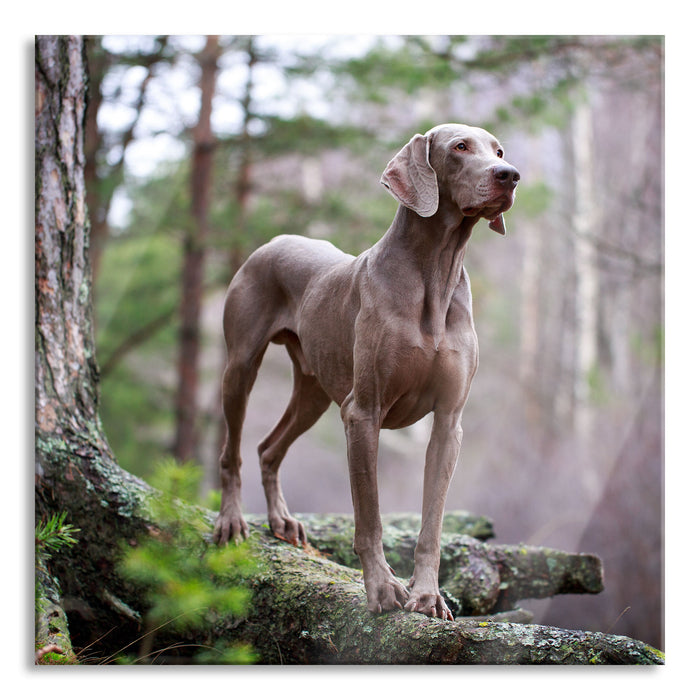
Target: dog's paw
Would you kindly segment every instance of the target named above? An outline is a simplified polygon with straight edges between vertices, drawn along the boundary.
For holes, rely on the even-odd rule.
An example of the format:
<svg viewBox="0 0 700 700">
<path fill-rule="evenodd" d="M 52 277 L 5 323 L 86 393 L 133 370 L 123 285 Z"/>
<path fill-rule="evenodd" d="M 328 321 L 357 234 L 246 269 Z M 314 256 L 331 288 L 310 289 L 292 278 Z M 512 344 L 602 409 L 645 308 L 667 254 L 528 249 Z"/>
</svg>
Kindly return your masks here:
<svg viewBox="0 0 700 700">
<path fill-rule="evenodd" d="M 365 585 L 367 593 L 368 605 L 370 612 L 378 614 L 396 609 L 402 609 L 409 597 L 408 591 L 404 585 L 393 576 L 391 574 L 380 582 L 370 582 L 366 581 Z"/>
<path fill-rule="evenodd" d="M 232 540 L 234 543 L 238 543 L 246 539 L 249 535 L 249 528 L 243 516 L 239 513 L 221 511 L 217 517 L 214 529 L 213 540 L 216 544 L 223 545 Z"/>
<path fill-rule="evenodd" d="M 307 539 L 303 523 L 288 514 L 276 516 L 270 514 L 268 518 L 271 530 L 275 536 L 292 544 L 295 546 L 307 544 Z"/>
<path fill-rule="evenodd" d="M 421 613 L 429 617 L 436 617 L 445 620 L 454 621 L 453 615 L 443 598 L 439 593 L 419 593 L 413 589 L 404 608 L 408 611 Z"/>
</svg>

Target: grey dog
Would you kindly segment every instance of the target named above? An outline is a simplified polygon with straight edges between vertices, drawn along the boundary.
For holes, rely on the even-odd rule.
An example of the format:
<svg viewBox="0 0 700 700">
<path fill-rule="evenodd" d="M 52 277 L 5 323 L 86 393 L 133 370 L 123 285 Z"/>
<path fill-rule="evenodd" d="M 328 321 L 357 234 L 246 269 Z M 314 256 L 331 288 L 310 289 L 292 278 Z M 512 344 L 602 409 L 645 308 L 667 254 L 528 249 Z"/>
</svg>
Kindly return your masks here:
<svg viewBox="0 0 700 700">
<path fill-rule="evenodd" d="M 355 524 L 354 547 L 361 561 L 369 609 L 375 613 L 399 608 L 451 620 L 452 615 L 438 589 L 441 528 L 446 497 L 461 445 L 461 417 L 478 363 L 478 344 L 473 322 L 470 284 L 463 263 L 467 242 L 478 219 L 485 218 L 496 232 L 506 233 L 502 214 L 512 206 L 520 174 L 503 159 L 503 150 L 496 138 L 481 128 L 446 123 L 413 137 L 388 164 L 380 181 L 400 204 L 387 233 L 370 249 L 356 257 L 343 253 L 328 242 L 281 234 L 253 253 L 233 278 L 224 304 L 224 332 L 228 357 L 223 379 L 223 408 L 229 433 L 220 460 L 222 503 L 213 536 L 218 543 L 245 538 L 249 532 L 241 510 L 240 441 L 247 400 L 268 342 L 285 344 L 293 365 L 293 393 L 284 415 L 258 448 L 270 527 L 275 534 L 295 544 L 307 542 L 303 524 L 291 516 L 280 487 L 279 466 L 292 442 L 315 423 L 333 400 L 339 405 L 345 430 Z M 384 557 L 377 483 L 378 436 L 381 428 L 398 429 L 412 424 L 431 412 L 435 415 L 425 461 L 421 527 L 415 551 L 414 572 L 407 589 L 395 576 Z"/>
</svg>

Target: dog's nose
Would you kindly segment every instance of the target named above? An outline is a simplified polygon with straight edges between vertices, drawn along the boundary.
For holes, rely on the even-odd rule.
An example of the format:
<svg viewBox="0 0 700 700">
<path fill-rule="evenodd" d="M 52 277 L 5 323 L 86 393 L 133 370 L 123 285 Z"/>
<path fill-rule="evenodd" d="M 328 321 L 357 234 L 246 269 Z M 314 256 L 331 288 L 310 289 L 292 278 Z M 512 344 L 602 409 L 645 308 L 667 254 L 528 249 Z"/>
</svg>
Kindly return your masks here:
<svg viewBox="0 0 700 700">
<path fill-rule="evenodd" d="M 520 175 L 517 169 L 512 166 L 507 164 L 499 165 L 494 168 L 494 178 L 500 183 L 504 185 L 510 185 L 515 188 L 520 178 Z"/>
</svg>

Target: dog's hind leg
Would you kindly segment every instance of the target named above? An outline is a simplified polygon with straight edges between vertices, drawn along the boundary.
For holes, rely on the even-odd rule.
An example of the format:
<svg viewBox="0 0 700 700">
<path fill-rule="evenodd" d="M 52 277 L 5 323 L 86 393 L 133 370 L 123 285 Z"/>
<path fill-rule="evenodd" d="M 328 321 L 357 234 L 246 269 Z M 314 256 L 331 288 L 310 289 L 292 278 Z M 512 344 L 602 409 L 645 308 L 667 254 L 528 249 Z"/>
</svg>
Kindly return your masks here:
<svg viewBox="0 0 700 700">
<path fill-rule="evenodd" d="M 222 491 L 221 507 L 214 530 L 214 541 L 223 545 L 230 540 L 238 541 L 247 537 L 250 532 L 242 514 L 241 495 L 241 461 L 240 450 L 242 426 L 246 410 L 248 398 L 264 353 L 264 347 L 260 353 L 244 362 L 235 357 L 229 359 L 222 381 L 222 402 L 227 431 L 226 439 L 219 462 Z"/>
<path fill-rule="evenodd" d="M 222 380 L 222 403 L 227 432 L 219 463 L 222 492 L 221 508 L 214 529 L 214 541 L 222 545 L 232 539 L 236 541 L 248 537 L 248 527 L 243 517 L 241 499 L 241 434 L 249 396 L 270 337 L 270 329 L 275 322 L 275 312 L 272 304 L 264 305 L 265 297 L 261 295 L 252 296 L 250 279 L 242 268 L 234 280 L 227 296 L 224 311 L 224 330 L 228 356 Z"/>
<path fill-rule="evenodd" d="M 284 457 L 291 444 L 303 433 L 310 428 L 329 407 L 331 400 L 321 387 L 316 378 L 308 373 L 297 336 L 290 332 L 285 332 L 272 341 L 285 343 L 293 364 L 293 391 L 288 405 L 283 415 L 277 424 L 258 446 L 263 485 L 268 507 L 268 521 L 274 534 L 294 544 L 307 542 L 303 524 L 291 516 L 282 492 L 279 476 L 279 468 Z"/>
</svg>

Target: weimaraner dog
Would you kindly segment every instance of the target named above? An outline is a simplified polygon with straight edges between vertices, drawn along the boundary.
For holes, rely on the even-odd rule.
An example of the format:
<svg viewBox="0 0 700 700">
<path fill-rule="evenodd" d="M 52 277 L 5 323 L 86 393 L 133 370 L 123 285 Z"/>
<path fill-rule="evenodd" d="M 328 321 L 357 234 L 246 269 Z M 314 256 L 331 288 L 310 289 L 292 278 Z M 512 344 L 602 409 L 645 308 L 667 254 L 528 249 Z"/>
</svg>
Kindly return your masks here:
<svg viewBox="0 0 700 700">
<path fill-rule="evenodd" d="M 501 144 L 484 129 L 457 124 L 445 124 L 413 137 L 388 164 L 380 181 L 400 204 L 388 232 L 372 247 L 357 257 L 343 253 L 328 242 L 281 234 L 253 253 L 233 278 L 224 305 L 224 332 L 229 356 L 223 378 L 223 407 L 229 432 L 220 461 L 222 502 L 213 537 L 218 544 L 247 537 L 249 531 L 241 511 L 240 440 L 247 400 L 268 342 L 284 344 L 293 362 L 293 394 L 284 415 L 258 448 L 270 527 L 276 535 L 294 544 L 306 543 L 305 527 L 291 515 L 280 488 L 279 465 L 293 441 L 316 422 L 333 400 L 339 405 L 345 430 L 355 524 L 354 547 L 361 561 L 369 609 L 376 613 L 399 608 L 449 620 L 454 619 L 438 589 L 441 528 L 447 492 L 462 441 L 461 416 L 478 363 L 478 345 L 473 323 L 470 283 L 462 264 L 467 243 L 476 222 L 485 217 L 496 232 L 506 233 L 502 214 L 512 206 L 520 174 L 504 160 Z M 377 484 L 378 437 L 381 428 L 398 429 L 412 424 L 431 412 L 435 414 L 425 462 L 421 528 L 415 551 L 414 572 L 407 589 L 395 576 L 384 558 Z"/>
</svg>

